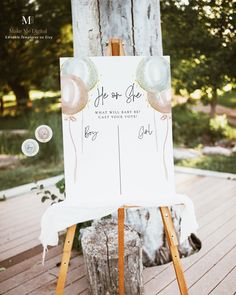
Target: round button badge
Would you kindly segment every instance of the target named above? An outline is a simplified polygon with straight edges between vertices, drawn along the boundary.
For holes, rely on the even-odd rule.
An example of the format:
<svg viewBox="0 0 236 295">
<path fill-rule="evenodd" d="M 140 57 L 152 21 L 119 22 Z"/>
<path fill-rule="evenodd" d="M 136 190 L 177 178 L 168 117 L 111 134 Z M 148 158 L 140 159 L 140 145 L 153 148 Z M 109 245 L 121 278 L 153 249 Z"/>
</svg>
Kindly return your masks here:
<svg viewBox="0 0 236 295">
<path fill-rule="evenodd" d="M 53 135 L 53 132 L 51 128 L 47 125 L 41 125 L 37 127 L 35 131 L 35 136 L 38 141 L 42 143 L 45 143 L 50 141 Z"/>
<path fill-rule="evenodd" d="M 21 147 L 23 154 L 29 157 L 32 157 L 36 155 L 39 151 L 39 145 L 37 141 L 33 139 L 28 139 L 23 142 Z"/>
</svg>

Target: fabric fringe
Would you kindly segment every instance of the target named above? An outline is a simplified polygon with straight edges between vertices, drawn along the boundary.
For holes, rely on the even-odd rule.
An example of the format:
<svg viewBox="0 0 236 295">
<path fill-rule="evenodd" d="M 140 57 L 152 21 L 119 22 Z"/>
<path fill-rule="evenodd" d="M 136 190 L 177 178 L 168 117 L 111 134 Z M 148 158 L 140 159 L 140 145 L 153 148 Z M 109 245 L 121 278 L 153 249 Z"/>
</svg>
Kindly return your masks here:
<svg viewBox="0 0 236 295">
<path fill-rule="evenodd" d="M 48 252 L 48 248 L 46 247 L 44 247 L 43 249 L 42 262 L 43 267 L 45 263 L 46 253 Z"/>
</svg>

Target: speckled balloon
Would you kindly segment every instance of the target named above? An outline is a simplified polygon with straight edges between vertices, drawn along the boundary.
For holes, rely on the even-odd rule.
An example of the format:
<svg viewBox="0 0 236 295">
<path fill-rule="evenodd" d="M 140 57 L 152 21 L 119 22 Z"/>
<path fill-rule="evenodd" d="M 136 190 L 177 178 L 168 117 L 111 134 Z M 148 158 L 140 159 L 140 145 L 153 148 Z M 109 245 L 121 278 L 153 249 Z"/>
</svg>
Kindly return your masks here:
<svg viewBox="0 0 236 295">
<path fill-rule="evenodd" d="M 136 79 L 140 86 L 145 90 L 152 93 L 161 92 L 169 88 L 170 88 L 170 67 L 169 63 L 165 58 L 160 56 L 161 57 L 155 56 L 157 57 L 147 57 L 143 58 L 137 67 L 136 74 Z"/>
<path fill-rule="evenodd" d="M 96 84 L 98 81 L 98 75 L 95 64 L 91 61 L 91 59 L 87 57 L 82 57 L 84 58 L 70 58 L 65 61 L 62 66 L 61 73 L 63 75 L 73 75 L 80 78 L 84 83 L 85 84 L 88 91 L 92 89 Z"/>
</svg>

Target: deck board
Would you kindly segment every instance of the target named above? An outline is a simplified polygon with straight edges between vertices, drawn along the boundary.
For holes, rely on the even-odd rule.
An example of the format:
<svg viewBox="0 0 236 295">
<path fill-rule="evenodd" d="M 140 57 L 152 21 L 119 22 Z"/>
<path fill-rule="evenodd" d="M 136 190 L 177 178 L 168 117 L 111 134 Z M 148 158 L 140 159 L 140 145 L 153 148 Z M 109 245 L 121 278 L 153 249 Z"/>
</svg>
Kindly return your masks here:
<svg viewBox="0 0 236 295">
<path fill-rule="evenodd" d="M 225 294 L 234 294 L 236 290 L 236 181 L 212 177 L 192 175 L 183 173 L 176 173 L 176 183 L 178 192 L 189 195 L 194 203 L 199 225 L 198 235 L 202 241 L 203 246 L 200 252 L 192 256 L 182 259 L 190 294 L 214 294 L 218 295 Z M 0 204 L 0 261 L 11 259 L 17 254 L 29 251 L 34 247 L 39 245 L 40 217 L 48 205 L 41 203 L 38 197 L 30 193 L 16 198 L 12 198 Z M 37 295 L 53 295 L 55 288 L 59 269 L 57 265 L 61 258 L 62 245 L 49 249 L 44 267 L 41 263 L 41 253 L 15 264 L 0 274 L 0 295 L 26 294 Z M 171 263 L 162 266 L 147 268 L 144 271 L 145 295 L 171 295 L 179 293 L 174 271 Z M 65 290 L 65 295 L 88 295 L 87 284 L 84 267 L 83 258 L 74 251 L 69 270 L 67 284 Z"/>
<path fill-rule="evenodd" d="M 223 256 L 217 255 L 217 259 L 218 259 L 217 263 L 212 265 L 208 270 L 203 273 L 202 277 L 198 278 L 193 285 L 190 286 L 191 294 L 197 294 L 202 293 L 200 294 L 206 293 L 210 293 L 219 282 L 221 282 L 224 277 L 234 268 L 235 264 L 235 260 L 232 260 L 232 257 L 236 257 L 236 256 L 235 239 L 234 241 L 234 245 L 230 245 L 233 247 L 227 253 L 222 255 Z M 236 236 L 235 233 L 234 231 L 234 236 Z M 219 250 L 219 247 L 216 248 Z M 228 243 L 229 239 L 227 239 Z M 210 255 L 209 258 L 211 258 Z"/>
<path fill-rule="evenodd" d="M 219 295 L 226 294 L 231 294 L 233 289 L 234 290 L 235 290 L 236 274 L 236 266 L 234 266 L 232 270 L 215 286 L 209 294 Z"/>
</svg>

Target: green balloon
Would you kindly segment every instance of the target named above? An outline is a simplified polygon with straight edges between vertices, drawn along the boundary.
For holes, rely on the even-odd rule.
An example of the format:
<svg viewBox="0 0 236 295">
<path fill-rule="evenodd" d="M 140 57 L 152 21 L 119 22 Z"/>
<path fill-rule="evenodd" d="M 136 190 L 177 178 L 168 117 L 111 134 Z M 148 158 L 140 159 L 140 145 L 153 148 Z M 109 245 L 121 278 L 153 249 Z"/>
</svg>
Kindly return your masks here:
<svg viewBox="0 0 236 295">
<path fill-rule="evenodd" d="M 65 76 L 68 75 L 72 75 L 77 77 L 81 79 L 84 83 L 88 91 L 92 89 L 96 84 L 98 81 L 98 75 L 95 64 L 92 62 L 90 58 L 86 57 L 81 57 L 83 58 L 69 58 L 63 63 L 61 71 L 61 74 Z"/>
<path fill-rule="evenodd" d="M 155 56 L 157 57 L 146 57 L 142 59 L 137 68 L 136 73 L 136 79 L 139 84 L 145 91 L 153 93 L 161 92 L 170 88 L 170 65 L 168 61 L 163 57 Z"/>
</svg>

